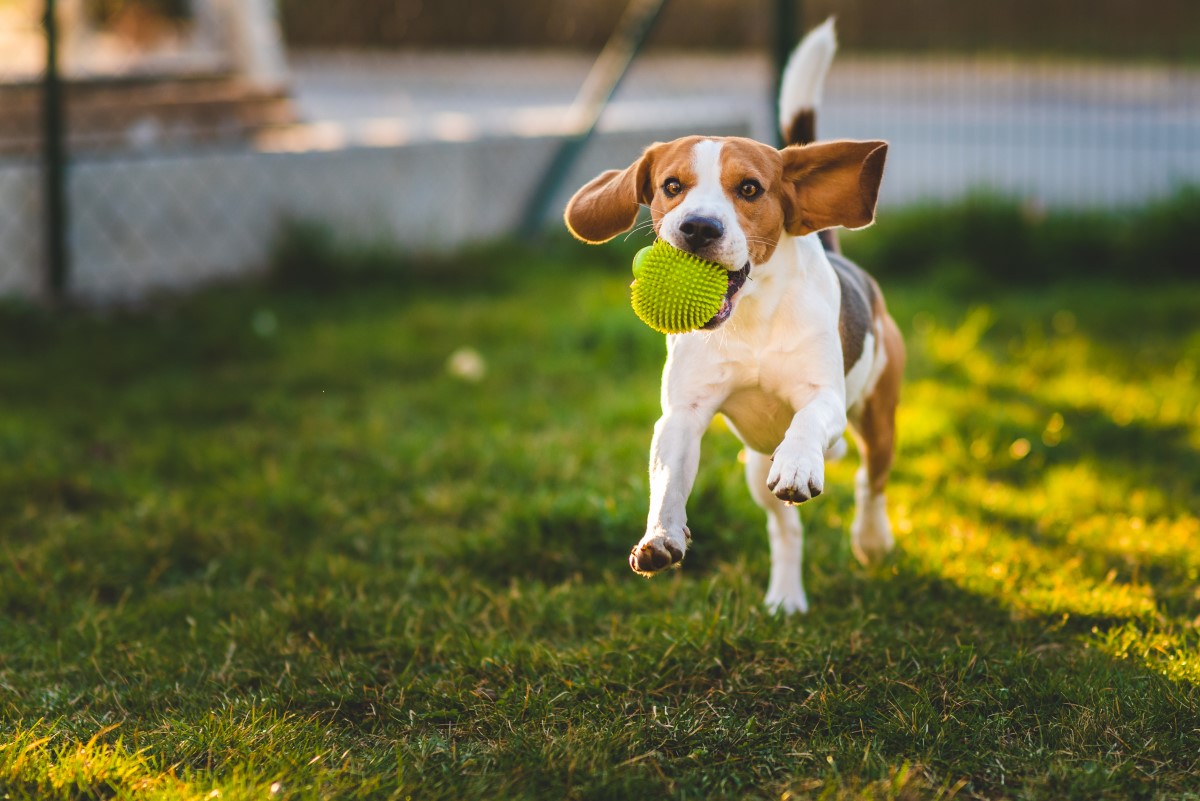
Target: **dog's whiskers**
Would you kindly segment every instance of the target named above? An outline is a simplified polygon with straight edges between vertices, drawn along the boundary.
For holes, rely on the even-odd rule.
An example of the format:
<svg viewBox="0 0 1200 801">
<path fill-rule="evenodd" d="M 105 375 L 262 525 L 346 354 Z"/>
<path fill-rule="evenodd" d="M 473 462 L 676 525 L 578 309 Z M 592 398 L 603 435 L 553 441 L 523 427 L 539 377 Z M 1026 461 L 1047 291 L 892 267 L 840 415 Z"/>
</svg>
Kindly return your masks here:
<svg viewBox="0 0 1200 801">
<path fill-rule="evenodd" d="M 649 235 L 654 235 L 653 227 L 652 223 L 635 226 L 628 232 L 622 241 L 626 241 L 635 234 L 642 233 Z"/>
</svg>

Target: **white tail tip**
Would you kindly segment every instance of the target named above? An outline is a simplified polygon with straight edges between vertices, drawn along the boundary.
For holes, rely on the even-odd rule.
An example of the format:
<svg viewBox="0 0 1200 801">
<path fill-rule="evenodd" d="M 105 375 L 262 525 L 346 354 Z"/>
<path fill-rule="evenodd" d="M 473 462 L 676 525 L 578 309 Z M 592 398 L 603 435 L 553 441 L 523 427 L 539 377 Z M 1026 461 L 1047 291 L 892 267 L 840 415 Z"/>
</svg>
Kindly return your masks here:
<svg viewBox="0 0 1200 801">
<path fill-rule="evenodd" d="M 779 106 L 781 125 L 786 127 L 799 112 L 816 108 L 821 102 L 826 75 L 837 49 L 837 41 L 834 26 L 834 17 L 831 16 L 807 34 L 793 52 L 784 71 L 780 89 Z"/>
</svg>

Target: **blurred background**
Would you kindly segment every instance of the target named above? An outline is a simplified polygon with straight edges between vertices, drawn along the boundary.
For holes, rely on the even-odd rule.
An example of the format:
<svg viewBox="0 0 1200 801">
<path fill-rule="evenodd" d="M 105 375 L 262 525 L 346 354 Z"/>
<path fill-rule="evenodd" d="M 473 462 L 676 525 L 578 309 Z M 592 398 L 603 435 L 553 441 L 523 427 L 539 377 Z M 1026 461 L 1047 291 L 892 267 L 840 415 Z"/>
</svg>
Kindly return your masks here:
<svg viewBox="0 0 1200 801">
<path fill-rule="evenodd" d="M 452 250 L 473 243 L 525 235 L 542 225 L 555 226 L 569 191 L 602 169 L 628 164 L 647 143 L 689 133 L 738 134 L 774 141 L 773 84 L 779 59 L 806 29 L 835 13 L 841 44 L 818 123 L 820 137 L 881 138 L 892 141 L 883 207 L 956 199 L 985 188 L 1037 215 L 1053 209 L 1114 210 L 1159 201 L 1200 180 L 1200 4 L 1187 0 L 1133 3 L 1116 0 L 1013 0 L 983 4 L 938 0 L 439 0 L 0 0 L 0 297 L 117 303 L 263 272 L 280 237 L 296 220 L 327 226 L 341 241 L 378 243 L 411 254 Z"/>
</svg>

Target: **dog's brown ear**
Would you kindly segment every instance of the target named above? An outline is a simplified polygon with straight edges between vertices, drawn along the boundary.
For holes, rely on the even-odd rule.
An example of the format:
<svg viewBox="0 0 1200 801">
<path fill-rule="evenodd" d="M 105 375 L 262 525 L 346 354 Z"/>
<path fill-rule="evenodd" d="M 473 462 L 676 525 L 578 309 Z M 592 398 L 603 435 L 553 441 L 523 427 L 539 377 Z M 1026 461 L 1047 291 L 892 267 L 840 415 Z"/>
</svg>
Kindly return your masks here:
<svg viewBox="0 0 1200 801">
<path fill-rule="evenodd" d="M 854 229 L 868 226 L 873 220 L 888 147 L 885 141 L 834 141 L 785 148 L 781 152 L 783 159 L 785 229 L 791 234 L 799 236 L 837 226 Z"/>
<path fill-rule="evenodd" d="M 566 206 L 564 217 L 567 227 L 575 237 L 589 244 L 600 244 L 629 229 L 635 222 L 640 205 L 651 201 L 654 192 L 649 181 L 653 146 L 626 170 L 609 170 L 593 179 L 575 193 Z"/>
</svg>

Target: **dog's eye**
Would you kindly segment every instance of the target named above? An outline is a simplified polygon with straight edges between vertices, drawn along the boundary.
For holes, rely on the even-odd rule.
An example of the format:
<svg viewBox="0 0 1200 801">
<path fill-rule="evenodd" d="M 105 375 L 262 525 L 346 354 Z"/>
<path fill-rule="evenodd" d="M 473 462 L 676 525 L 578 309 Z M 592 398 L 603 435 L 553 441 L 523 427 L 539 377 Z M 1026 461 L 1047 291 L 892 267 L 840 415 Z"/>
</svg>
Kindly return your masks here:
<svg viewBox="0 0 1200 801">
<path fill-rule="evenodd" d="M 662 188 L 664 193 L 669 197 L 674 197 L 680 194 L 683 189 L 681 182 L 676 178 L 668 178 L 663 184 Z"/>
<path fill-rule="evenodd" d="M 753 199 L 763 192 L 762 185 L 753 179 L 746 179 L 739 185 L 738 190 L 740 196 L 746 199 Z"/>
</svg>

